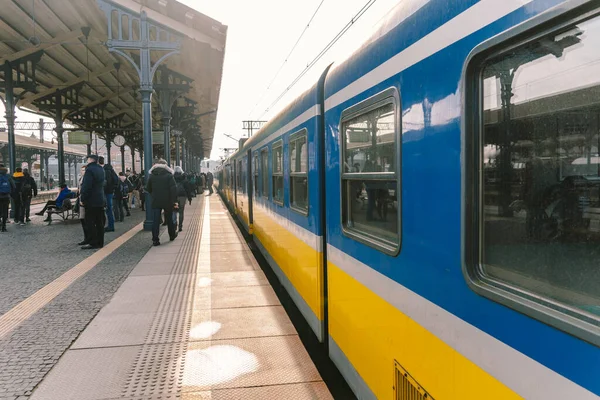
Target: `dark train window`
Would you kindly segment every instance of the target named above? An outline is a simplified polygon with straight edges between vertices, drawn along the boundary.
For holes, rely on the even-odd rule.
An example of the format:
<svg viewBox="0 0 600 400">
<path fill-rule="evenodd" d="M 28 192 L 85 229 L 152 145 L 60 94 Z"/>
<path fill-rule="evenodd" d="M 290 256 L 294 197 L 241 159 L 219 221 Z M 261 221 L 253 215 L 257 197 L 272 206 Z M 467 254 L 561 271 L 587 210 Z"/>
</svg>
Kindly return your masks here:
<svg viewBox="0 0 600 400">
<path fill-rule="evenodd" d="M 476 61 L 476 85 L 479 89 L 479 134 L 474 137 L 475 176 L 474 197 L 479 204 L 474 212 L 478 215 L 472 223 L 474 242 L 478 243 L 471 256 L 471 276 L 502 291 L 507 298 L 527 300 L 521 304 L 543 304 L 543 312 L 562 321 L 574 318 L 600 326 L 600 163 L 600 75 L 598 71 L 600 52 L 597 41 L 600 36 L 600 17 L 573 24 L 566 25 L 551 33 L 537 36 L 520 45 L 510 44 L 510 49 Z"/>
<path fill-rule="evenodd" d="M 342 219 L 344 231 L 347 235 L 390 254 L 398 254 L 400 243 L 400 211 L 398 198 L 399 190 L 398 184 L 400 174 L 399 133 L 398 102 L 396 89 L 390 89 L 343 112 L 341 125 L 343 170 L 342 175 Z"/>
<path fill-rule="evenodd" d="M 242 184 L 242 177 L 243 173 L 242 162 L 240 159 L 237 164 L 237 188 L 238 192 L 244 192 L 244 190 Z"/>
<path fill-rule="evenodd" d="M 273 145 L 272 150 L 272 184 L 273 191 L 272 195 L 273 201 L 278 204 L 283 205 L 284 188 L 283 179 L 283 149 L 282 140 Z"/>
<path fill-rule="evenodd" d="M 261 149 L 261 165 L 262 183 L 261 196 L 268 198 L 269 192 L 268 186 L 269 182 L 268 165 L 268 148 Z"/>
<path fill-rule="evenodd" d="M 304 214 L 308 213 L 308 155 L 307 132 L 305 128 L 303 130 L 290 136 L 289 146 L 290 180 L 290 204 L 291 208 Z"/>
<path fill-rule="evenodd" d="M 257 197 L 261 194 L 259 194 L 260 189 L 258 186 L 258 173 L 259 175 L 258 169 L 259 165 L 258 164 L 258 155 L 257 151 L 254 155 L 253 160 L 252 170 L 253 174 L 253 184 L 254 196 Z"/>
</svg>

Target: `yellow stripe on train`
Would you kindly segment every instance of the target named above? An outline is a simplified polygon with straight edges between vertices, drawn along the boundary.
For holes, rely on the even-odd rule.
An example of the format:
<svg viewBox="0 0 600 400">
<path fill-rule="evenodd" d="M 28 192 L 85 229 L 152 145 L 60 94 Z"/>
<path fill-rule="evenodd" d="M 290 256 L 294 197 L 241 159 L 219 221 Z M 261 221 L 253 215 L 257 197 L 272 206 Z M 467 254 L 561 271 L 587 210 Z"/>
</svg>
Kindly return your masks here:
<svg viewBox="0 0 600 400">
<path fill-rule="evenodd" d="M 260 207 L 253 207 L 253 233 L 287 277 L 308 305 L 319 321 L 323 321 L 324 315 L 323 284 L 323 271 L 322 254 L 311 247 L 279 224 Z"/>
<path fill-rule="evenodd" d="M 334 264 L 328 261 L 328 276 L 329 334 L 379 400 L 393 400 L 394 372 L 395 361 L 401 364 L 431 395 L 436 400 L 452 399 L 469 400 L 505 400 L 520 399 L 521 397 L 410 318 L 391 305 Z"/>
</svg>

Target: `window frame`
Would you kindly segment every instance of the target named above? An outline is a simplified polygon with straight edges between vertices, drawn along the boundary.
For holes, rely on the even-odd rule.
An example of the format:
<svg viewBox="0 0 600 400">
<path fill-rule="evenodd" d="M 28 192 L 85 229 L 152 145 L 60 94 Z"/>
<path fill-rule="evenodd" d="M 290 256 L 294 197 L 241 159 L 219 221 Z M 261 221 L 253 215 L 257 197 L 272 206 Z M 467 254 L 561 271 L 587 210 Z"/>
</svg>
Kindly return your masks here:
<svg viewBox="0 0 600 400">
<path fill-rule="evenodd" d="M 284 155 L 284 151 L 283 140 L 279 139 L 271 145 L 271 172 L 270 176 L 271 186 L 271 198 L 274 203 L 280 206 L 284 206 L 285 192 L 284 167 L 284 161 L 283 159 Z M 283 199 L 282 197 L 281 201 L 275 199 L 275 191 L 274 178 L 276 177 L 281 177 L 282 183 Z M 281 168 L 279 173 L 275 173 L 275 159 L 274 159 L 277 149 L 281 149 Z"/>
<path fill-rule="evenodd" d="M 340 221 L 343 234 L 351 239 L 373 248 L 387 255 L 395 257 L 400 253 L 402 245 L 402 188 L 401 183 L 402 169 L 401 100 L 398 88 L 392 86 L 366 99 L 343 110 L 340 117 L 339 126 L 340 178 Z M 395 124 L 394 147 L 396 152 L 395 159 L 395 170 L 394 174 L 386 173 L 345 173 L 343 166 L 346 159 L 345 141 L 346 137 L 344 125 L 348 121 L 389 104 L 394 106 Z M 346 204 L 344 204 L 345 194 L 345 182 L 351 180 L 372 180 L 395 181 L 397 186 L 396 194 L 398 207 L 397 208 L 398 243 L 393 243 L 379 239 L 368 233 L 346 227 L 348 219 L 343 215 L 350 207 L 351 196 L 346 195 Z"/>
<path fill-rule="evenodd" d="M 466 156 L 462 168 L 462 213 L 463 217 L 462 240 L 462 273 L 469 287 L 478 294 L 551 326 L 595 345 L 600 346 L 600 318 L 594 317 L 581 310 L 548 297 L 543 294 L 488 276 L 484 272 L 482 264 L 484 209 L 484 190 L 482 162 L 483 116 L 483 84 L 482 75 L 485 61 L 506 53 L 576 24 L 594 18 L 600 18 L 600 10 L 598 3 L 583 0 L 566 3 L 549 10 L 486 41 L 475 47 L 465 62 L 462 75 L 464 103 L 462 115 L 462 152 Z"/>
<path fill-rule="evenodd" d="M 310 184 L 308 174 L 309 165 L 308 161 L 309 157 L 308 146 L 308 128 L 303 128 L 291 134 L 290 135 L 288 141 L 288 149 L 289 185 L 289 189 L 290 197 L 289 199 L 290 209 L 299 214 L 304 216 L 308 216 L 309 214 L 310 203 L 309 198 L 309 190 Z M 306 158 L 307 172 L 292 172 L 291 147 L 292 142 L 294 142 L 298 140 L 303 137 L 306 139 L 306 143 L 307 149 L 306 154 Z M 306 187 L 307 193 L 307 205 L 306 209 L 294 206 L 292 202 L 292 194 L 293 178 L 296 177 L 306 177 L 307 183 Z"/>
<path fill-rule="evenodd" d="M 261 176 L 261 198 L 266 198 L 268 201 L 270 192 L 268 187 L 269 179 L 269 167 L 268 169 L 269 163 L 269 147 L 265 145 L 260 151 Z M 263 156 L 266 152 L 266 165 L 263 164 Z M 267 183 L 267 187 L 265 191 L 265 178 Z"/>
</svg>

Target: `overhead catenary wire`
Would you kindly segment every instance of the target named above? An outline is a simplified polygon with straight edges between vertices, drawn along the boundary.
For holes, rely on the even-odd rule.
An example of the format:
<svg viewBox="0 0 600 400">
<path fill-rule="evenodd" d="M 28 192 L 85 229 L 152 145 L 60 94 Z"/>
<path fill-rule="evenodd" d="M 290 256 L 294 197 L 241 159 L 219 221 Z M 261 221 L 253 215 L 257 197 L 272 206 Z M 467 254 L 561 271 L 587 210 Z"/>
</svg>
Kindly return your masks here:
<svg viewBox="0 0 600 400">
<path fill-rule="evenodd" d="M 297 82 L 301 80 L 304 75 L 326 54 L 329 49 L 334 46 L 337 42 L 368 10 L 377 0 L 369 0 L 342 29 L 317 55 L 302 71 L 292 82 L 265 110 L 258 119 L 262 119 L 266 113 L 270 111 L 274 105 L 276 105 L 289 91 Z"/>
<path fill-rule="evenodd" d="M 312 22 L 323 4 L 325 0 L 321 0 L 319 4 L 306 25 L 304 29 L 289 52 L 285 58 L 283 62 L 270 82 L 267 87 L 249 113 L 251 115 L 263 99 L 279 75 L 293 53 L 297 47 L 303 37 L 309 28 Z"/>
</svg>

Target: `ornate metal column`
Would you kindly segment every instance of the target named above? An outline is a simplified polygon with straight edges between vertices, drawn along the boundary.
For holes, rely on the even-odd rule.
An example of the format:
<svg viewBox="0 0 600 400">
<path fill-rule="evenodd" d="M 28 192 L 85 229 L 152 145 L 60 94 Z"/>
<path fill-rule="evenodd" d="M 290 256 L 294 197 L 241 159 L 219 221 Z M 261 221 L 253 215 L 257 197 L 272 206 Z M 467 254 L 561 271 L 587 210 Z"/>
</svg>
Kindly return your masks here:
<svg viewBox="0 0 600 400">
<path fill-rule="evenodd" d="M 80 108 L 78 104 L 79 100 L 79 94 L 84 83 L 82 82 L 75 85 L 61 89 L 57 89 L 54 93 L 49 94 L 39 99 L 34 102 L 38 109 L 54 119 L 56 125 L 55 130 L 57 135 L 58 147 L 58 151 L 57 156 L 58 160 L 59 184 L 63 183 L 65 179 L 64 154 L 64 141 L 63 132 L 64 134 L 63 122 L 65 117 L 63 111 L 75 111 Z"/>
<path fill-rule="evenodd" d="M 176 160 L 175 165 L 181 166 L 180 151 L 180 138 L 182 134 L 183 133 L 179 130 L 173 130 L 172 132 L 175 137 L 175 154 Z"/>
<path fill-rule="evenodd" d="M 137 71 L 140 79 L 140 91 L 142 104 L 144 145 L 146 182 L 148 178 L 148 172 L 152 166 L 152 107 L 153 77 L 159 65 L 169 57 L 178 53 L 181 47 L 182 37 L 166 29 L 161 25 L 148 19 L 145 10 L 139 14 L 129 9 L 120 7 L 108 0 L 97 0 L 100 7 L 106 14 L 108 25 L 107 33 L 108 37 L 106 44 L 110 52 L 114 52 L 120 55 L 130 62 Z M 147 207 L 144 229 L 151 230 L 153 217 L 151 208 Z M 151 54 L 154 51 L 165 52 L 152 66 Z M 113 37 L 113 11 L 116 15 L 116 27 L 117 37 Z M 139 52 L 139 66 L 132 57 L 130 51 Z M 147 205 L 151 202 L 150 196 L 147 192 Z M 123 22 L 128 23 L 128 29 L 123 29 Z M 128 37 L 124 37 L 123 32 L 128 33 Z M 156 33 L 150 36 L 150 30 Z"/>
<path fill-rule="evenodd" d="M 36 81 L 35 76 L 37 64 L 44 53 L 41 49 L 40 51 L 12 61 L 5 61 L 3 68 L 4 81 L 0 83 L 0 87 L 3 87 L 5 94 L 5 115 L 7 123 L 8 145 L 8 154 L 10 173 L 14 173 L 16 166 L 16 150 L 14 126 L 15 122 L 15 95 L 14 90 L 18 88 L 33 92 L 36 87 Z"/>
</svg>

